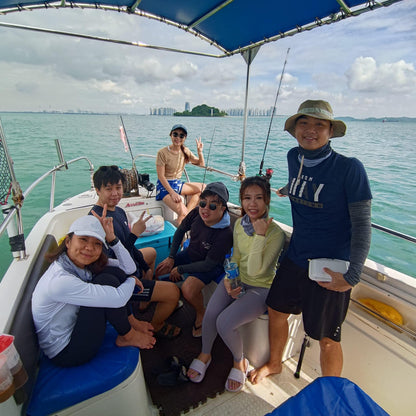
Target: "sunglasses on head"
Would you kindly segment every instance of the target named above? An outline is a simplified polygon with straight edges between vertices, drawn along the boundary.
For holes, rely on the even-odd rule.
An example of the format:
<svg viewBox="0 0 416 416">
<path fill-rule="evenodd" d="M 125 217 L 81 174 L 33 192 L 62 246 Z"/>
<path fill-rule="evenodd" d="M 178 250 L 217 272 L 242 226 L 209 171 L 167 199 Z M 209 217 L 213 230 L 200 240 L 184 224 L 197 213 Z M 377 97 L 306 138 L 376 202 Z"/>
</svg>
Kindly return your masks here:
<svg viewBox="0 0 416 416">
<path fill-rule="evenodd" d="M 117 171 L 119 170 L 118 166 L 114 165 L 110 165 L 112 166 L 102 166 L 98 169 L 101 171 L 113 170 Z"/>
<path fill-rule="evenodd" d="M 211 203 L 207 204 L 207 202 L 203 200 L 202 199 L 199 203 L 199 205 L 201 208 L 205 208 L 208 204 L 208 208 L 213 211 L 215 211 L 220 204 L 216 203 Z"/>
<path fill-rule="evenodd" d="M 186 134 L 174 132 L 172 134 L 173 137 L 178 137 L 182 139 L 186 137 Z"/>
</svg>

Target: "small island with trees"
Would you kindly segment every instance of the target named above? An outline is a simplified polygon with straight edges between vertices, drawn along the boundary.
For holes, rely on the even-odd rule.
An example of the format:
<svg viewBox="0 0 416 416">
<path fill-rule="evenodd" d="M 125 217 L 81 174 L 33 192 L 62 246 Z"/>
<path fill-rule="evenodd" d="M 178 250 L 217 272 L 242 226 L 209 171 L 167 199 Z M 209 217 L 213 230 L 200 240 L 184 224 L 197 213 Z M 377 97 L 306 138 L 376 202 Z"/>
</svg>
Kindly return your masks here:
<svg viewBox="0 0 416 416">
<path fill-rule="evenodd" d="M 172 115 L 177 116 L 183 116 L 204 117 L 223 117 L 227 115 L 227 113 L 223 111 L 221 111 L 217 108 L 208 106 L 206 104 L 202 104 L 193 108 L 191 111 L 177 112 L 176 112 Z"/>
</svg>

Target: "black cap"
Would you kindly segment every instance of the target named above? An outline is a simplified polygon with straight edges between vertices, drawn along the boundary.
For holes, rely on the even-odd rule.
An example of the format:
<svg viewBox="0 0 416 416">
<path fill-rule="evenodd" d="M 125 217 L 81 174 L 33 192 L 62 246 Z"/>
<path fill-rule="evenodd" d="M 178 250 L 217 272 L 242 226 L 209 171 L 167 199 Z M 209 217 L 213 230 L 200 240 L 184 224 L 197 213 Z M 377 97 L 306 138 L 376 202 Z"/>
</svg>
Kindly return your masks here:
<svg viewBox="0 0 416 416">
<path fill-rule="evenodd" d="M 228 203 L 229 198 L 229 194 L 228 190 L 225 185 L 221 182 L 214 182 L 207 185 L 204 191 L 209 191 L 217 195 L 223 200 Z"/>
</svg>

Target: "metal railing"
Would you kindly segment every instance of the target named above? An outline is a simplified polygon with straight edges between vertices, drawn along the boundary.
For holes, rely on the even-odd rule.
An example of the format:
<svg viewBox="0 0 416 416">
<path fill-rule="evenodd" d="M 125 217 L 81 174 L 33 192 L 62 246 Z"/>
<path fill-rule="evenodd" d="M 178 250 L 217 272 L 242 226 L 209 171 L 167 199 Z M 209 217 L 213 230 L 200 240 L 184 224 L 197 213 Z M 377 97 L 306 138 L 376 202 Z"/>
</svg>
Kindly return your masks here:
<svg viewBox="0 0 416 416">
<path fill-rule="evenodd" d="M 59 140 L 55 140 L 59 159 L 61 163 L 45 173 L 33 182 L 23 193 L 23 201 L 27 198 L 32 191 L 44 180 L 51 175 L 51 187 L 49 209 L 49 213 L 55 208 L 55 204 L 56 173 L 64 169 L 68 169 L 68 166 L 79 161 L 84 160 L 89 164 L 89 168 L 91 184 L 91 190 L 93 187 L 92 176 L 94 172 L 94 167 L 91 161 L 86 157 L 82 156 L 65 162 L 62 152 Z M 18 205 L 12 205 L 8 210 L 7 214 L 0 225 L 0 237 L 6 231 L 8 226 L 16 215 L 17 218 L 17 225 L 19 230 L 23 230 L 22 217 L 20 212 L 22 207 Z M 22 258 L 26 255 L 22 249 L 18 257 Z"/>
<path fill-rule="evenodd" d="M 371 223 L 371 227 L 379 230 L 383 232 L 391 235 L 408 241 L 416 244 L 416 237 L 411 236 L 394 230 L 380 225 L 375 223 Z M 211 172 L 218 173 L 222 175 L 230 177 L 234 181 L 242 180 L 239 174 L 233 174 L 208 166 L 202 166 L 194 165 L 197 167 L 205 170 Z M 140 157 L 146 157 L 155 159 L 156 156 L 145 154 L 139 154 L 134 157 L 133 161 Z M 188 182 L 190 182 L 189 177 L 185 167 L 184 173 Z M 271 188 L 271 192 L 275 192 L 279 189 Z"/>
<path fill-rule="evenodd" d="M 64 169 L 68 169 L 68 165 L 70 165 L 81 160 L 85 160 L 88 162 L 91 179 L 91 190 L 93 187 L 92 176 L 94 172 L 94 167 L 91 161 L 86 157 L 79 157 L 65 162 L 60 145 L 59 140 L 56 141 L 58 156 L 61 163 L 41 176 L 30 185 L 23 194 L 25 199 L 39 183 L 52 174 L 51 192 L 50 195 L 50 211 L 54 210 L 54 204 L 56 181 L 56 172 L 60 171 Z M 416 237 L 411 236 L 388 228 L 374 223 L 370 226 L 383 232 L 408 241 L 416 244 Z M 0 236 L 3 234 L 18 209 L 16 206 L 12 206 L 9 212 L 0 225 Z M 195 166 L 210 172 L 218 173 L 222 175 L 230 177 L 233 181 L 238 181 L 241 177 L 237 174 L 233 174 L 208 166 L 196 166 Z M 133 165 L 139 157 L 156 159 L 156 156 L 147 154 L 137 154 L 133 160 Z M 190 182 L 186 168 L 184 171 L 187 181 Z M 276 192 L 278 189 L 271 188 L 272 192 Z M 21 221 L 21 216 L 17 215 L 19 221 Z"/>
</svg>

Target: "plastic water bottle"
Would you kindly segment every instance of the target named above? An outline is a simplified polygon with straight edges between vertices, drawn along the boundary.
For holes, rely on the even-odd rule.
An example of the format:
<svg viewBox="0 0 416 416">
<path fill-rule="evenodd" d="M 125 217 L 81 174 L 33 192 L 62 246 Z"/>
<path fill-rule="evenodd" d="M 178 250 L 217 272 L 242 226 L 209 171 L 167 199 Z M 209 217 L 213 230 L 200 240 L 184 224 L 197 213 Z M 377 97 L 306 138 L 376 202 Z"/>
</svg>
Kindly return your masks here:
<svg viewBox="0 0 416 416">
<path fill-rule="evenodd" d="M 241 287 L 241 291 L 238 297 L 241 297 L 245 292 L 245 290 L 241 283 L 241 281 L 239 275 L 239 271 L 237 263 L 232 262 L 227 258 L 224 263 L 225 278 L 230 282 L 231 289 L 235 289 L 239 287 Z"/>
</svg>

